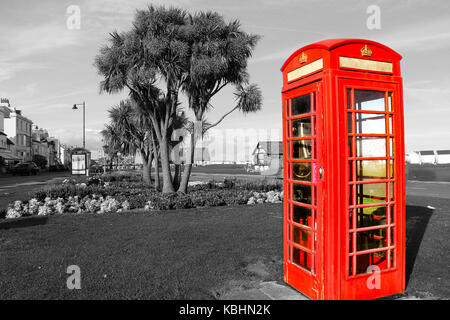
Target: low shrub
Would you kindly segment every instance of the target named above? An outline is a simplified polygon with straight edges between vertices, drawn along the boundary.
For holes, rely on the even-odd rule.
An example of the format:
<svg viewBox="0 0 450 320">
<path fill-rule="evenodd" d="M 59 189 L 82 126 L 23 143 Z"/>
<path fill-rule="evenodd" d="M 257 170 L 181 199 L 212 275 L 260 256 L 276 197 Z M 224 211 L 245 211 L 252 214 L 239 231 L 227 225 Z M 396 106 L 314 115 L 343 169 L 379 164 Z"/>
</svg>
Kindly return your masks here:
<svg viewBox="0 0 450 320">
<path fill-rule="evenodd" d="M 233 179 L 225 179 L 220 182 L 212 181 L 202 184 L 197 184 L 189 188 L 190 192 L 186 194 L 177 193 L 163 194 L 148 186 L 141 181 L 131 181 L 124 177 L 136 177 L 136 173 L 109 174 L 109 179 L 114 176 L 115 182 L 106 182 L 101 178 L 96 177 L 88 179 L 85 183 L 76 183 L 76 181 L 68 180 L 61 185 L 55 185 L 31 194 L 28 202 L 17 201 L 9 205 L 8 210 L 0 211 L 0 218 L 13 218 L 28 215 L 51 215 L 57 213 L 99 213 L 125 211 L 135 209 L 160 210 L 190 209 L 191 208 L 257 204 L 266 202 L 271 203 L 281 202 L 283 198 L 282 191 L 282 182 L 275 180 L 250 181 Z"/>
<path fill-rule="evenodd" d="M 32 194 L 32 198 L 36 198 L 38 201 L 43 202 L 47 198 L 56 199 L 58 198 L 67 199 L 70 197 L 78 196 L 81 198 L 94 194 L 99 195 L 105 197 L 109 195 L 112 196 L 121 191 L 116 188 L 106 188 L 99 186 L 90 186 L 82 187 L 70 184 L 66 185 L 58 185 L 52 186 L 36 192 Z"/>
<path fill-rule="evenodd" d="M 201 184 L 197 184 L 189 187 L 189 192 L 196 191 L 204 190 L 227 189 L 234 189 L 254 191 L 258 192 L 281 191 L 283 188 L 283 181 L 274 179 L 252 180 L 228 179 L 227 178 L 221 181 L 215 181 L 213 180 L 206 183 Z"/>
<path fill-rule="evenodd" d="M 264 179 L 262 180 L 237 180 L 235 183 L 235 187 L 237 188 L 259 192 L 279 191 L 283 190 L 283 181 L 281 180 L 269 179 Z"/>
<path fill-rule="evenodd" d="M 106 182 L 141 182 L 142 180 L 142 173 L 135 171 L 137 172 L 131 171 L 118 171 L 120 172 L 115 172 L 103 174 L 95 177 L 100 179 Z"/>
</svg>

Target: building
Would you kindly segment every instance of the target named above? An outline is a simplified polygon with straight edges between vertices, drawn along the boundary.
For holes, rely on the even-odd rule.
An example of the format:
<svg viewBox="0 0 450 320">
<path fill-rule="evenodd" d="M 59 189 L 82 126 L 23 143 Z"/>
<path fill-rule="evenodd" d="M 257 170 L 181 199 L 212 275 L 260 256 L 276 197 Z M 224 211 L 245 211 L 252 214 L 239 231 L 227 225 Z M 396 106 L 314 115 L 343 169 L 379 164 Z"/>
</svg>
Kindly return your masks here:
<svg viewBox="0 0 450 320">
<path fill-rule="evenodd" d="M 421 164 L 436 164 L 436 156 L 434 151 L 432 150 L 426 150 L 424 151 L 419 151 L 420 156 L 421 160 Z"/>
<path fill-rule="evenodd" d="M 32 146 L 33 158 L 37 155 L 38 155 L 45 158 L 47 163 L 46 166 L 50 165 L 49 140 L 48 142 L 49 136 L 48 132 L 46 129 L 40 128 L 37 126 L 35 126 L 32 131 Z"/>
<path fill-rule="evenodd" d="M 15 154 L 14 142 L 10 139 L 9 139 L 7 135 L 4 131 L 4 123 L 5 117 L 10 114 L 4 107 L 0 106 L 0 173 L 4 173 L 13 165 L 20 160 Z"/>
<path fill-rule="evenodd" d="M 282 167 L 283 157 L 283 145 L 281 141 L 259 141 L 255 149 L 252 154 L 254 166 L 256 171 L 263 171 L 267 170 L 271 167 L 272 163 Z"/>
<path fill-rule="evenodd" d="M 61 164 L 60 159 L 59 153 L 60 151 L 60 143 L 58 139 L 51 137 L 47 138 L 48 143 L 48 147 L 49 151 L 48 150 L 49 156 L 49 166 L 52 166 L 56 165 Z"/>
<path fill-rule="evenodd" d="M 436 163 L 439 164 L 450 164 L 450 150 L 438 150 L 436 151 L 437 155 L 437 159 Z"/>
<path fill-rule="evenodd" d="M 421 160 L 420 153 L 413 151 L 411 152 L 406 154 L 405 159 L 406 162 L 412 164 L 420 164 L 421 162 Z"/>
<path fill-rule="evenodd" d="M 425 150 L 423 151 L 414 151 L 406 155 L 406 162 L 413 164 L 450 164 L 450 150 Z"/>
<path fill-rule="evenodd" d="M 58 155 L 59 159 L 59 163 L 68 167 L 70 166 L 71 162 L 71 150 L 72 148 L 68 146 L 63 144 L 59 144 L 59 150 Z"/>
<path fill-rule="evenodd" d="M 2 150 L 6 149 L 7 145 L 7 134 L 4 133 L 4 122 L 6 114 L 6 112 L 0 106 L 0 150 Z"/>
<path fill-rule="evenodd" d="M 31 140 L 32 126 L 33 122 L 22 114 L 22 111 L 11 107 L 8 99 L 1 99 L 0 106 L 3 110 L 4 124 L 4 132 L 7 136 L 14 144 L 14 156 L 16 156 L 22 161 L 31 161 L 32 157 L 32 145 Z"/>
</svg>

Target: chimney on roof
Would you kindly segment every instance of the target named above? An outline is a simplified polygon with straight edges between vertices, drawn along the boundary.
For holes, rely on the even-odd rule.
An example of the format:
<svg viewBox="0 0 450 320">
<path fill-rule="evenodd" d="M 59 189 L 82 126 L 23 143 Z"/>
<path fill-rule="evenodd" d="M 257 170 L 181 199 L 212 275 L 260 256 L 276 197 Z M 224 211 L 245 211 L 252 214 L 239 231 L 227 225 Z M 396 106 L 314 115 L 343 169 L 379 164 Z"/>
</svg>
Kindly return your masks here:
<svg viewBox="0 0 450 320">
<path fill-rule="evenodd" d="M 10 102 L 8 98 L 0 98 L 0 105 L 10 107 Z"/>
</svg>

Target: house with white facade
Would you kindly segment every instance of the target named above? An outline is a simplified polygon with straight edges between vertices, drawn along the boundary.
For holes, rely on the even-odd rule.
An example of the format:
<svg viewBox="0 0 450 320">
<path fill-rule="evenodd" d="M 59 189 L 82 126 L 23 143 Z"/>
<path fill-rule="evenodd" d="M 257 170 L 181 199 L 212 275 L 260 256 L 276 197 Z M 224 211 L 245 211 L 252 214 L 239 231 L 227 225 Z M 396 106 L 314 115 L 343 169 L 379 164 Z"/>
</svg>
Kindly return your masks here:
<svg viewBox="0 0 450 320">
<path fill-rule="evenodd" d="M 5 120 L 9 115 L 9 109 L 3 106 L 0 106 L 0 173 L 4 173 L 17 162 L 21 159 L 15 155 L 15 145 L 13 141 L 9 138 L 5 132 Z"/>
<path fill-rule="evenodd" d="M 22 114 L 22 111 L 16 108 L 11 107 L 8 99 L 2 99 L 0 105 L 3 111 L 4 115 L 4 132 L 7 136 L 15 145 L 14 155 L 18 157 L 22 161 L 32 161 L 32 147 L 31 140 L 32 126 L 33 122 Z"/>
<path fill-rule="evenodd" d="M 283 161 L 283 145 L 281 141 L 259 141 L 257 145 L 252 154 L 254 166 L 256 171 L 265 171 L 270 169 L 272 165 L 281 166 Z"/>
<path fill-rule="evenodd" d="M 438 150 L 436 151 L 437 155 L 437 159 L 436 163 L 439 164 L 450 164 L 450 150 Z"/>
</svg>

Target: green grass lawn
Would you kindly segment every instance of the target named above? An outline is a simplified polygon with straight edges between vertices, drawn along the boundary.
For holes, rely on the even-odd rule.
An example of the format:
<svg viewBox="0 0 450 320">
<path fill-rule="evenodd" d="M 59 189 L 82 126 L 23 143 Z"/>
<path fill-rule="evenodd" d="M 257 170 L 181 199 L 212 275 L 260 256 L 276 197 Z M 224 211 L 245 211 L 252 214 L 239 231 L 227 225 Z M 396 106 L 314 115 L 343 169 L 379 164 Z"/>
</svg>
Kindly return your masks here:
<svg viewBox="0 0 450 320">
<path fill-rule="evenodd" d="M 270 276 L 263 280 L 282 280 L 282 204 L 265 204 L 257 206 L 223 207 L 171 211 L 155 214 L 140 212 L 105 215 L 64 216 L 45 218 L 29 218 L 17 221 L 4 221 L 0 223 L 0 299 L 214 299 L 230 282 L 254 280 L 256 275 L 248 273 L 247 266 L 261 262 L 268 268 Z M 81 269 L 81 290 L 69 291 L 66 286 L 68 275 L 66 271 L 69 265 L 78 265 Z"/>
<path fill-rule="evenodd" d="M 214 299 L 236 286 L 251 286 L 253 281 L 266 280 L 282 281 L 282 204 L 264 204 L 255 206 L 222 207 L 171 211 L 155 214 L 140 212 L 105 215 L 35 217 L 12 221 L 0 221 L 0 299 Z M 406 218 L 407 238 L 406 259 L 407 293 L 425 297 L 429 295 L 446 299 L 450 296 L 448 228 L 450 224 L 450 199 L 411 196 L 407 198 Z M 81 291 L 69 291 L 66 286 L 67 277 L 66 270 L 69 265 L 78 265 L 81 269 Z M 263 266 L 263 272 L 255 272 L 255 267 Z"/>
</svg>

